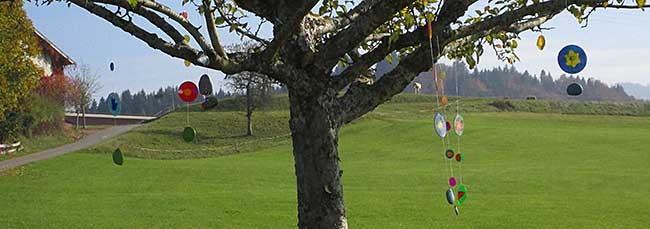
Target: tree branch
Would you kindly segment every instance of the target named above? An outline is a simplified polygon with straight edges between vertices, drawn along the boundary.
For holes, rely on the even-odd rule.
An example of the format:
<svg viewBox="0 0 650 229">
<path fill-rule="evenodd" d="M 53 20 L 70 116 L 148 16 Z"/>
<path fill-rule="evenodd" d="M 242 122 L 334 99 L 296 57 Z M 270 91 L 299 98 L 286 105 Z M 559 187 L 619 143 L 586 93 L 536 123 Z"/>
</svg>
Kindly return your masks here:
<svg viewBox="0 0 650 229">
<path fill-rule="evenodd" d="M 268 45 L 270 42 L 257 36 L 257 35 L 250 32 L 239 27 L 236 27 L 235 30 L 239 33 L 243 34 L 247 37 L 249 38 L 265 45 Z M 231 26 L 234 24 L 227 16 L 226 12 L 221 7 L 217 7 L 215 10 L 217 11 L 227 24 Z M 259 28 L 258 26 L 258 32 L 261 25 L 261 23 Z M 266 19 L 261 19 L 264 20 Z"/>
<path fill-rule="evenodd" d="M 167 34 L 175 43 L 179 44 L 183 43 L 184 37 L 170 24 L 156 13 L 143 7 L 137 6 L 133 7 L 125 0 L 95 0 L 94 2 L 117 6 L 131 11 L 143 17 Z"/>
<path fill-rule="evenodd" d="M 340 107 L 343 111 L 343 122 L 347 123 L 370 111 L 396 94 L 400 93 L 416 76 L 419 73 L 425 71 L 432 64 L 421 59 L 428 59 L 428 47 L 422 46 L 413 53 L 408 56 L 394 69 L 372 85 L 359 85 L 350 89 L 343 97 L 339 98 Z M 582 4 L 593 5 L 602 3 L 604 0 L 558 0 L 530 5 L 514 10 L 506 12 L 500 15 L 468 26 L 462 27 L 448 34 L 437 35 L 442 38 L 442 47 L 446 47 L 450 42 L 462 39 L 471 39 L 469 37 L 485 35 L 496 29 L 508 30 L 512 32 L 520 32 L 542 24 L 565 8 L 567 4 Z M 532 15 L 538 15 L 537 17 L 524 22 L 520 22 L 521 18 Z M 441 53 L 438 53 L 436 48 L 433 49 L 436 60 Z"/>
<path fill-rule="evenodd" d="M 324 44 L 318 47 L 319 51 L 313 61 L 320 63 L 322 67 L 322 74 L 327 74 L 337 62 L 339 57 L 343 56 L 346 53 L 355 48 L 380 26 L 393 17 L 401 9 L 413 3 L 416 0 L 385 1 L 377 0 L 366 0 L 353 10 L 358 11 L 359 16 L 356 17 L 354 21 L 351 21 L 349 26 L 335 35 Z"/>
<path fill-rule="evenodd" d="M 422 61 L 430 58 L 427 48 L 420 48 L 402 60 L 397 67 L 385 75 L 378 81 L 371 85 L 359 85 L 353 88 L 349 89 L 345 95 L 337 100 L 339 108 L 343 111 L 342 122 L 348 123 L 374 109 L 380 104 L 388 100 L 400 92 L 416 77 L 418 73 L 422 72 L 428 69 L 432 64 L 428 61 Z M 434 55 L 437 59 L 440 54 L 434 48 Z"/>
<path fill-rule="evenodd" d="M 274 24 L 280 23 L 278 16 L 275 11 L 278 6 L 276 1 L 272 0 L 233 0 L 239 7 L 253 13 L 258 16 L 264 18 Z"/>
<path fill-rule="evenodd" d="M 215 23 L 215 19 L 213 11 L 211 5 L 211 0 L 203 0 L 203 5 L 200 7 L 203 7 L 203 12 L 213 49 L 216 51 L 216 54 L 228 59 L 228 57 L 223 47 L 220 42 Z"/>
<path fill-rule="evenodd" d="M 485 19 L 482 21 L 457 29 L 456 32 L 452 38 L 452 40 L 460 39 L 477 33 L 477 31 L 488 31 L 492 30 L 496 27 L 506 28 L 510 25 L 518 22 L 523 18 L 527 16 L 533 16 L 537 15 L 551 17 L 559 13 L 565 9 L 567 5 L 571 5 L 575 4 L 580 5 L 584 4 L 593 6 L 601 4 L 607 0 L 554 0 L 536 4 L 528 5 L 514 10 L 508 11 L 497 16 Z"/>
<path fill-rule="evenodd" d="M 339 17 L 334 18 L 327 21 L 326 26 L 321 27 L 321 33 L 323 34 L 335 32 L 347 26 L 354 21 L 357 21 L 359 16 L 363 14 L 368 12 L 372 5 L 373 5 L 378 1 L 370 0 L 364 0 L 346 14 Z"/>
<path fill-rule="evenodd" d="M 389 42 L 389 38 L 383 38 L 379 46 L 359 58 L 359 61 L 357 61 L 343 72 L 340 76 L 332 80 L 335 89 L 340 90 L 349 84 L 353 82 L 356 77 L 371 66 L 385 58 L 391 52 L 404 48 L 424 44 L 428 46 L 427 37 L 427 26 L 421 26 L 415 30 L 399 36 L 397 40 L 392 43 Z M 450 23 L 455 21 L 463 15 L 471 4 L 476 0 L 471 1 L 445 1 L 438 16 L 436 21 L 432 23 L 432 28 L 433 34 L 440 34 L 444 33 Z"/>
<path fill-rule="evenodd" d="M 198 63 L 199 51 L 192 48 L 186 45 L 178 45 L 176 46 L 161 39 L 154 33 L 150 33 L 143 29 L 137 26 L 131 22 L 124 19 L 105 8 L 90 1 L 82 0 L 69 0 L 74 4 L 104 19 L 119 28 L 143 41 L 153 48 L 160 50 L 169 55 L 175 57 L 185 59 L 196 62 L 197 65 L 206 66 Z"/>
<path fill-rule="evenodd" d="M 190 22 L 186 20 L 179 14 L 172 9 L 164 5 L 154 1 L 150 0 L 135 0 L 138 4 L 155 11 L 163 14 L 179 24 L 192 36 L 199 45 L 205 54 L 213 60 L 216 55 L 215 50 L 209 45 L 203 36 L 199 31 L 197 27 L 193 26 Z M 223 56 L 222 56 L 222 58 L 228 58 Z"/>
</svg>

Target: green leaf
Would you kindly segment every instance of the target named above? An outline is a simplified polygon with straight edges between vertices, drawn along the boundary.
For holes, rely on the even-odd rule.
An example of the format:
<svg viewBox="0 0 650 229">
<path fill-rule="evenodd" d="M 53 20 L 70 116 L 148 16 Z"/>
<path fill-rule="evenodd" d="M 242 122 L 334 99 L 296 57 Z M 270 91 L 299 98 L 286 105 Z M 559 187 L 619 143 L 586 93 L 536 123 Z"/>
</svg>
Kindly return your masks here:
<svg viewBox="0 0 650 229">
<path fill-rule="evenodd" d="M 225 18 L 221 17 L 217 17 L 215 20 L 215 24 L 217 25 L 221 25 L 225 23 Z"/>
<path fill-rule="evenodd" d="M 323 15 L 327 13 L 328 11 L 328 7 L 324 5 L 320 7 L 319 10 L 319 15 Z"/>
<path fill-rule="evenodd" d="M 138 3 L 137 0 L 127 0 L 128 2 L 131 6 L 131 7 L 135 8 L 136 7 Z M 185 1 L 187 0 L 183 0 Z"/>
<path fill-rule="evenodd" d="M 347 63 L 346 62 L 343 58 L 340 58 L 338 62 L 338 65 L 343 68 L 346 67 Z"/>
<path fill-rule="evenodd" d="M 239 26 L 238 24 L 232 24 L 229 29 L 229 32 L 232 32 L 236 30 Z"/>
<path fill-rule="evenodd" d="M 393 64 L 393 59 L 392 54 L 391 56 L 390 54 L 386 56 L 385 59 L 385 60 L 391 64 Z"/>
</svg>

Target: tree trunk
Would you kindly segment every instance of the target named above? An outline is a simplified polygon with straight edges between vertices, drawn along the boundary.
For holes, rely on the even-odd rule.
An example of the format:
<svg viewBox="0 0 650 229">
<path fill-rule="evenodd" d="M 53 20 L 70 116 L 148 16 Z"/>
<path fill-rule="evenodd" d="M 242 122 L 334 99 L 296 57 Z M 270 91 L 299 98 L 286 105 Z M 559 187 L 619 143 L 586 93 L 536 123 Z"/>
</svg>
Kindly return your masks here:
<svg viewBox="0 0 650 229">
<path fill-rule="evenodd" d="M 76 125 L 75 129 L 77 129 L 78 131 L 79 127 L 79 112 L 78 110 L 74 113 L 76 113 Z"/>
<path fill-rule="evenodd" d="M 82 106 L 82 121 L 83 119 L 82 123 L 83 127 L 82 125 L 82 129 L 86 129 L 86 119 L 85 115 L 86 113 L 85 106 Z"/>
<path fill-rule="evenodd" d="M 252 122 L 252 112 L 248 111 L 250 112 L 247 112 L 247 136 L 251 136 L 253 135 Z"/>
<path fill-rule="evenodd" d="M 297 179 L 297 187 L 299 228 L 347 228 L 347 222 L 343 197 L 343 191 L 341 181 L 342 172 L 339 167 L 338 146 L 338 134 L 340 126 L 340 119 L 333 110 L 334 95 L 305 96 L 290 90 L 291 115 L 290 124 L 292 135 L 295 164 L 295 171 Z"/>
<path fill-rule="evenodd" d="M 246 98 L 247 126 L 247 136 L 251 136 L 253 135 L 252 124 L 253 103 L 252 99 L 251 86 L 252 83 L 250 79 L 247 83 L 246 94 Z"/>
</svg>

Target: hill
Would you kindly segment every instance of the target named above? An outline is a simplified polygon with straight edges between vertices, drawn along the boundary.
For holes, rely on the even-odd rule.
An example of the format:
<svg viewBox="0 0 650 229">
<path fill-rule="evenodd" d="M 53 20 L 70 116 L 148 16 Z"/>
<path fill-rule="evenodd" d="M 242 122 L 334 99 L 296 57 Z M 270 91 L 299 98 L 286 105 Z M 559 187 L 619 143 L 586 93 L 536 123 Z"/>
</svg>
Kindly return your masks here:
<svg viewBox="0 0 650 229">
<path fill-rule="evenodd" d="M 456 95 L 478 97 L 506 97 L 519 99 L 534 96 L 541 99 L 585 101 L 630 101 L 635 99 L 626 93 L 620 85 L 610 86 L 596 79 L 583 77 L 562 75 L 554 79 L 550 74 L 542 70 L 537 76 L 526 71 L 520 72 L 512 66 L 497 67 L 492 69 L 469 71 L 467 66 L 462 62 L 456 62 L 450 65 L 439 64 L 440 71 L 446 73 L 446 79 L 444 86 L 446 93 L 450 95 Z M 431 72 L 422 72 L 403 92 L 414 93 L 413 83 L 418 81 L 422 86 L 421 93 L 434 94 L 434 84 Z M 584 93 L 578 97 L 567 96 L 566 87 L 572 83 L 578 83 L 584 87 Z M 377 64 L 375 73 L 378 78 L 395 67 L 396 63 L 391 64 L 384 61 Z M 458 85 L 458 94 L 455 90 Z"/>
<path fill-rule="evenodd" d="M 621 84 L 625 90 L 629 95 L 633 96 L 638 99 L 649 100 L 650 100 L 650 85 L 645 85 L 630 83 L 623 83 Z"/>
<path fill-rule="evenodd" d="M 286 95 L 278 95 L 273 97 L 267 106 L 253 115 L 253 126 L 255 135 L 250 137 L 245 136 L 246 118 L 243 111 L 245 102 L 244 97 L 239 97 L 222 100 L 216 108 L 206 112 L 198 105 L 191 106 L 188 114 L 186 108 L 181 108 L 155 121 L 92 149 L 88 152 L 104 153 L 112 151 L 118 146 L 127 156 L 154 159 L 178 159 L 201 158 L 228 155 L 238 153 L 252 152 L 279 145 L 290 145 L 290 131 L 288 126 L 289 114 L 289 103 Z M 461 113 L 508 112 L 545 113 L 572 114 L 605 115 L 650 116 L 650 103 L 630 102 L 592 102 L 502 99 L 490 98 L 462 98 L 458 101 Z M 365 117 L 364 119 L 430 119 L 434 109 L 435 95 L 400 94 Z M 181 134 L 189 118 L 189 124 L 198 131 L 198 140 L 193 143 L 183 142 Z M 447 114 L 455 113 L 455 103 L 460 98 L 451 96 L 449 106 L 445 109 Z"/>
<path fill-rule="evenodd" d="M 443 226 L 468 228 L 541 227 L 615 228 L 649 226 L 650 184 L 647 169 L 650 157 L 647 153 L 650 121 L 648 117 L 542 114 L 523 112 L 488 112 L 500 110 L 490 104 L 501 100 L 461 99 L 467 109 L 486 112 L 465 113 L 466 131 L 462 138 L 462 150 L 466 159 L 463 165 L 463 178 L 469 189 L 467 201 L 461 206 L 461 215 L 457 218 L 443 198 L 447 178 L 444 171 L 443 150 L 431 127 L 431 97 L 402 95 L 341 130 L 340 149 L 349 225 L 354 228 L 427 228 Z M 140 158 L 188 158 L 214 156 L 196 152 L 210 145 L 223 145 L 237 141 L 257 140 L 237 137 L 239 120 L 244 115 L 235 111 L 190 112 L 190 122 L 199 129 L 199 142 L 194 145 L 181 143 L 179 133 L 187 117 L 181 112 L 173 113 L 97 149 L 67 155 L 29 165 L 13 176 L 0 176 L 0 201 L 8 207 L 0 208 L 0 224 L 9 227 L 126 227 L 293 228 L 296 223 L 296 201 L 294 164 L 288 139 L 273 141 L 276 145 L 260 143 L 261 147 L 243 153 L 209 158 L 178 160 L 152 160 Z M 260 133 L 265 128 L 264 136 L 283 136 L 289 114 L 284 109 L 258 112 Z M 147 154 L 128 148 L 124 166 L 112 165 L 110 150 L 117 145 L 131 145 L 165 150 L 183 148 L 189 151 Z M 558 107 L 576 111 L 605 112 L 622 110 L 617 104 L 589 104 Z M 530 101 L 511 101 L 515 110 L 526 110 Z M 646 114 L 640 110 L 630 114 Z"/>
</svg>

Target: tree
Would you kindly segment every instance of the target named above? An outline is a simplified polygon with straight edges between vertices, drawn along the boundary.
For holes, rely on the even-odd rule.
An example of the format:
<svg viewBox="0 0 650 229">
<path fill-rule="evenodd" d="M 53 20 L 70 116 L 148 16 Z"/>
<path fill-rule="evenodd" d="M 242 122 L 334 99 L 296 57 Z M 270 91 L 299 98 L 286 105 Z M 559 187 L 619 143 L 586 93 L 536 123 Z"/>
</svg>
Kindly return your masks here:
<svg viewBox="0 0 650 229">
<path fill-rule="evenodd" d="M 514 51 L 517 47 L 518 33 L 532 29 L 539 30 L 542 24 L 566 9 L 584 23 L 592 9 L 605 7 L 606 0 L 563 0 L 535 1 L 513 0 L 493 1 L 461 0 L 446 1 L 426 0 L 368 0 L 358 1 L 318 0 L 184 0 L 183 3 L 192 3 L 205 20 L 205 24 L 200 26 L 194 24 L 166 5 L 152 0 L 60 0 L 80 7 L 97 16 L 170 56 L 189 61 L 195 65 L 222 71 L 225 75 L 246 72 L 256 72 L 267 76 L 287 86 L 290 100 L 290 124 L 297 182 L 298 224 L 299 228 L 347 228 L 338 147 L 338 134 L 341 127 L 369 112 L 403 90 L 417 74 L 431 68 L 430 58 L 438 59 L 443 55 L 456 59 L 462 59 L 474 68 L 485 44 L 495 49 L 499 58 L 510 63 L 518 61 Z M 225 28 L 245 39 L 260 43 L 254 52 L 226 52 L 221 42 L 218 28 Z M 400 62 L 395 68 L 376 81 L 358 80 L 367 77 L 370 68 L 394 51 L 398 51 Z M 272 38 L 258 37 L 257 29 L 250 25 L 251 17 L 258 17 L 264 26 L 273 26 Z M 427 33 L 426 19 L 432 20 L 431 29 L 435 41 L 430 48 Z M 637 8 L 637 5 L 624 5 L 623 0 L 616 0 L 622 4 L 611 4 L 610 8 Z M 332 70 L 337 64 L 348 65 L 340 74 L 332 75 Z M 183 33 L 187 33 L 199 47 L 194 47 L 184 39 Z M 130 20 L 137 16 L 145 20 Z M 153 26 L 160 34 L 150 31 Z"/>
<path fill-rule="evenodd" d="M 247 136 L 253 136 L 252 121 L 253 111 L 268 103 L 271 97 L 272 91 L 274 87 L 273 82 L 267 76 L 253 72 L 242 72 L 232 75 L 227 75 L 225 80 L 229 80 L 228 85 L 236 92 L 244 94 L 246 98 L 246 103 L 247 131 Z M 234 45 L 228 48 L 234 51 L 242 52 L 253 49 L 254 47 L 252 43 L 245 43 L 241 45 Z"/>
<path fill-rule="evenodd" d="M 38 80 L 43 74 L 42 70 L 37 67 L 30 58 L 38 55 L 39 49 L 32 24 L 22 8 L 23 4 L 21 1 L 0 2 L 0 37 L 0 134 L 0 144 L 13 136 L 19 125 L 20 119 L 18 114 L 28 107 L 27 101 L 31 92 L 38 84 Z"/>
<path fill-rule="evenodd" d="M 244 94 L 246 101 L 247 132 L 247 136 L 253 136 L 252 123 L 252 117 L 254 110 L 255 110 L 266 104 L 270 101 L 271 95 L 273 88 L 273 82 L 263 75 L 253 72 L 243 72 L 237 74 L 225 76 L 228 81 L 229 79 L 229 86 L 236 92 Z"/>
<path fill-rule="evenodd" d="M 73 92 L 74 92 L 73 107 L 75 107 L 77 111 L 82 113 L 82 128 L 86 129 L 86 122 L 85 115 L 90 105 L 92 97 L 102 88 L 99 82 L 99 77 L 96 73 L 92 72 L 89 66 L 84 64 L 81 64 L 70 70 L 69 75 L 72 82 Z M 77 122 L 77 127 L 79 126 Z"/>
</svg>

